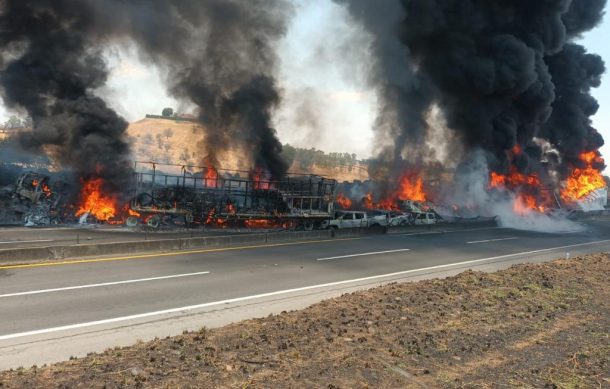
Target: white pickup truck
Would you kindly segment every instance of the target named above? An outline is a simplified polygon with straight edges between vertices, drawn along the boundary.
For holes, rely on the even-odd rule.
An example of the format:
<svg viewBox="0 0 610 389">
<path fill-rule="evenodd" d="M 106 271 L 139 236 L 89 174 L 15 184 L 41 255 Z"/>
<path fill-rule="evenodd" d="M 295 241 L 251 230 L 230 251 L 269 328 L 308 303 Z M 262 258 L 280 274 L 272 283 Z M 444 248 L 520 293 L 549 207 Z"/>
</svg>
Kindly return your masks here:
<svg viewBox="0 0 610 389">
<path fill-rule="evenodd" d="M 325 229 L 340 229 L 349 228 L 372 227 L 388 226 L 388 219 L 385 214 L 379 213 L 379 214 L 364 212 L 366 211 L 336 211 L 333 219 L 322 221 L 321 227 Z"/>
</svg>

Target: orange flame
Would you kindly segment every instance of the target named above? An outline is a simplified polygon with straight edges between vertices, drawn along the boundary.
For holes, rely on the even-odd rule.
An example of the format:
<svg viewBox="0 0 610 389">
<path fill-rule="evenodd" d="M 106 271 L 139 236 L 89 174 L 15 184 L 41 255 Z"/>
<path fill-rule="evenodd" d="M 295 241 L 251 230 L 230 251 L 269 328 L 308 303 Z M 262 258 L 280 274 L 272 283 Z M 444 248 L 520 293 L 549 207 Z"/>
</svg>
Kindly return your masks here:
<svg viewBox="0 0 610 389">
<path fill-rule="evenodd" d="M 80 194 L 80 204 L 78 205 L 78 209 L 75 215 L 78 217 L 88 212 L 92 215 L 99 221 L 107 221 L 116 216 L 117 212 L 116 198 L 110 195 L 104 194 L 102 191 L 102 187 L 104 182 L 102 178 L 93 178 L 93 179 L 82 181 L 82 186 Z"/>
<path fill-rule="evenodd" d="M 508 187 L 512 188 L 525 185 L 529 186 L 536 187 L 540 186 L 540 181 L 538 175 L 535 173 L 528 175 L 523 174 L 518 172 L 514 166 L 511 166 L 510 170 L 508 175 L 504 175 L 499 173 L 491 172 L 490 176 L 490 180 L 489 187 L 491 188 Z"/>
<path fill-rule="evenodd" d="M 208 166 L 210 167 L 207 167 L 205 172 L 203 176 L 203 182 L 205 187 L 216 188 L 218 185 L 218 173 L 216 169 L 212 166 Z"/>
<path fill-rule="evenodd" d="M 410 200 L 422 202 L 426 201 L 426 194 L 424 190 L 423 183 L 423 179 L 418 173 L 414 172 L 410 172 L 403 174 L 400 180 L 399 187 L 393 197 L 403 200 Z"/>
<path fill-rule="evenodd" d="M 565 187 L 562 189 L 561 194 L 562 199 L 570 202 L 579 200 L 585 197 L 595 190 L 606 187 L 606 183 L 600 171 L 593 167 L 593 163 L 604 163 L 604 159 L 600 156 L 598 151 L 592 151 L 590 152 L 584 152 L 578 157 L 587 165 L 583 168 L 574 168 L 570 176 L 565 183 Z"/>
<path fill-rule="evenodd" d="M 44 195 L 48 197 L 52 195 L 52 191 L 51 190 L 45 182 L 42 182 L 42 183 L 37 180 L 32 180 L 32 185 L 35 189 L 36 188 L 40 185 L 40 188 L 44 194 Z"/>
<path fill-rule="evenodd" d="M 272 185 L 268 177 L 265 177 L 266 175 L 262 168 L 257 168 L 250 174 L 252 174 L 253 188 L 259 190 L 268 190 L 272 188 Z"/>
<path fill-rule="evenodd" d="M 542 213 L 546 212 L 547 208 L 543 205 L 539 204 L 535 196 L 527 194 L 519 193 L 515 199 L 513 205 L 513 209 L 516 214 L 523 215 L 527 214 L 533 211 L 536 211 Z"/>
<path fill-rule="evenodd" d="M 140 217 L 141 215 L 140 213 L 131 209 L 127 209 L 128 214 L 131 216 Z"/>
<path fill-rule="evenodd" d="M 273 228 L 278 227 L 278 223 L 276 221 L 265 219 L 250 219 L 244 221 L 245 226 L 249 228 Z"/>
<path fill-rule="evenodd" d="M 528 175 L 518 172 L 516 168 L 512 165 L 507 175 L 494 172 L 490 172 L 490 177 L 489 188 L 507 188 L 517 193 L 513 205 L 513 209 L 516 214 L 524 215 L 532 211 L 542 212 L 543 213 L 547 211 L 547 207 L 543 204 L 545 200 L 538 200 L 538 197 L 545 198 L 542 196 L 536 196 L 531 192 L 540 193 L 541 183 L 537 173 L 533 173 Z M 530 193 L 522 193 L 523 190 Z"/>
<path fill-rule="evenodd" d="M 341 193 L 337 196 L 336 200 L 337 204 L 342 208 L 344 209 L 348 209 L 351 208 L 352 204 L 352 200 L 344 195 L 345 194 Z"/>
<path fill-rule="evenodd" d="M 363 206 L 368 209 L 400 210 L 400 207 L 396 204 L 400 200 L 409 200 L 421 202 L 427 201 L 427 196 L 424 188 L 423 179 L 418 172 L 410 171 L 403 174 L 399 180 L 398 187 L 391 195 L 386 198 L 382 199 L 378 202 L 375 202 L 371 193 L 368 193 L 362 200 Z"/>
<path fill-rule="evenodd" d="M 375 207 L 375 202 L 374 204 L 372 193 L 369 192 L 363 197 L 362 202 L 363 206 L 368 209 L 376 208 Z"/>
</svg>

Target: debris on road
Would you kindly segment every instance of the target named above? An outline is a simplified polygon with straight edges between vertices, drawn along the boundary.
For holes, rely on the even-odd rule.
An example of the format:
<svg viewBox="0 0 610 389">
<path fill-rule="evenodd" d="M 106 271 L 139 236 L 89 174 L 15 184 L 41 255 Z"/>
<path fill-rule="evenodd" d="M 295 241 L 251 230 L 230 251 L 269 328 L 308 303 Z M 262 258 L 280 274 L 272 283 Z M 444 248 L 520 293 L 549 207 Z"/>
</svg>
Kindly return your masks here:
<svg viewBox="0 0 610 389">
<path fill-rule="evenodd" d="M 15 184 L 6 186 L 0 190 L 0 223 L 5 224 L 23 224 L 29 226 L 55 224 L 59 224 L 61 219 L 60 210 L 62 195 L 51 188 L 50 177 L 36 172 L 27 172 L 20 175 Z"/>
</svg>

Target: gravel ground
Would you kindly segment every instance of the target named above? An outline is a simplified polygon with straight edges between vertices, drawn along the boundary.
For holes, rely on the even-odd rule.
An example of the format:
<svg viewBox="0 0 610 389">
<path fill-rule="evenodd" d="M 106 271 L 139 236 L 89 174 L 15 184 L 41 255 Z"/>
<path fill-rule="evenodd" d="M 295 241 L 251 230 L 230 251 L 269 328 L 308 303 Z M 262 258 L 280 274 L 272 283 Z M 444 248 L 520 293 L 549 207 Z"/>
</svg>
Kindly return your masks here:
<svg viewBox="0 0 610 389">
<path fill-rule="evenodd" d="M 146 342 L 48 366 L 0 372 L 0 388 L 129 388 L 134 387 L 189 388 L 473 388 L 533 387 L 538 388 L 610 388 L 610 258 L 606 253 L 568 260 L 561 260 L 539 265 L 519 265 L 492 274 L 468 271 L 452 278 L 389 285 L 328 300 L 303 310 L 246 321 L 213 330 L 203 330 L 174 337 Z"/>
</svg>

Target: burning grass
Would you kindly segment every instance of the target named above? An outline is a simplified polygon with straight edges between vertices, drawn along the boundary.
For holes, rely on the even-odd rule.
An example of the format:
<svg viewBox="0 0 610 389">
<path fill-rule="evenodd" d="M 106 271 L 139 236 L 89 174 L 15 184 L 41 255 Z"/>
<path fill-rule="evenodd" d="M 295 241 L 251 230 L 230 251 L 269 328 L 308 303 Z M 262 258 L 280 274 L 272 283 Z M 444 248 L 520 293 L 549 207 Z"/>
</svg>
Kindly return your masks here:
<svg viewBox="0 0 610 389">
<path fill-rule="evenodd" d="M 468 271 L 448 279 L 389 285 L 328 300 L 303 310 L 243 322 L 213 330 L 204 330 L 118 349 L 46 367 L 0 372 L 0 386 L 8 388 L 55 387 L 294 387 L 362 388 L 479 387 L 508 387 L 589 388 L 610 386 L 610 289 L 610 256 L 599 254 L 571 260 L 561 260 L 539 265 L 521 265 L 491 274 Z"/>
</svg>

